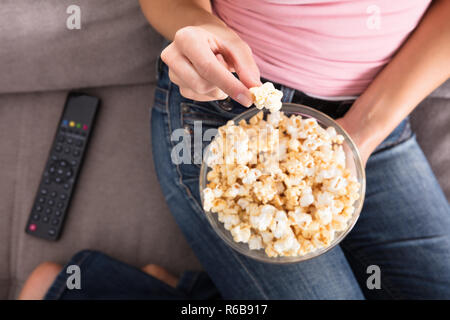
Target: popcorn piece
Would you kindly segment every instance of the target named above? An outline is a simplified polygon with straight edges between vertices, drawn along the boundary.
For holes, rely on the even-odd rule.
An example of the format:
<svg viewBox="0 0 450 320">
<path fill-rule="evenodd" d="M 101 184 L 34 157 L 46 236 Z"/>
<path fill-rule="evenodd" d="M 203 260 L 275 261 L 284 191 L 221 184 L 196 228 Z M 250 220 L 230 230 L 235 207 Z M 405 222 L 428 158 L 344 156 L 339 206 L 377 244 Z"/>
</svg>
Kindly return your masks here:
<svg viewBox="0 0 450 320">
<path fill-rule="evenodd" d="M 283 94 L 280 90 L 275 89 L 274 85 L 269 82 L 265 82 L 262 86 L 258 87 L 254 87 L 249 89 L 253 96 L 254 104 L 259 109 L 268 108 L 271 112 L 275 112 L 280 110 L 282 106 L 282 102 L 281 101 Z"/>
<path fill-rule="evenodd" d="M 251 231 L 249 226 L 242 226 L 238 225 L 231 229 L 231 233 L 233 237 L 234 241 L 238 242 L 242 242 L 247 243 L 249 240 L 251 235 Z"/>
<path fill-rule="evenodd" d="M 215 196 L 213 190 L 210 188 L 206 188 L 203 190 L 204 204 L 204 208 L 206 211 L 210 211 L 213 206 L 213 202 L 215 198 Z"/>
<path fill-rule="evenodd" d="M 274 243 L 274 247 L 275 251 L 281 254 L 285 255 L 287 252 L 292 251 L 296 252 L 300 249 L 300 245 L 295 237 L 295 236 L 292 232 L 288 233 Z"/>
<path fill-rule="evenodd" d="M 239 195 L 244 195 L 245 193 L 245 189 L 240 184 L 236 183 L 235 183 L 225 192 L 224 196 L 227 198 L 231 198 L 233 199 Z"/>
<path fill-rule="evenodd" d="M 263 245 L 261 236 L 255 234 L 251 236 L 248 242 L 250 250 L 257 250 L 265 248 L 263 246 Z"/>
<path fill-rule="evenodd" d="M 281 112 L 277 111 L 278 112 L 271 112 L 271 113 L 267 115 L 267 122 L 274 127 L 278 127 L 282 119 L 282 115 Z"/>
<path fill-rule="evenodd" d="M 224 227 L 226 230 L 230 230 L 235 226 L 239 224 L 240 222 L 239 216 L 236 214 L 230 214 L 228 215 L 220 213 L 218 214 L 219 220 L 220 222 L 224 223 Z"/>
<path fill-rule="evenodd" d="M 271 205 L 265 205 L 260 208 L 260 214 L 258 215 L 251 215 L 249 220 L 252 227 L 258 230 L 263 231 L 267 229 L 272 222 L 275 214 L 277 210 L 276 209 L 276 208 Z"/>
<path fill-rule="evenodd" d="M 242 182 L 245 184 L 253 184 L 261 175 L 261 171 L 257 169 L 252 169 L 248 172 L 249 173 L 242 178 Z"/>
<path fill-rule="evenodd" d="M 326 225 L 332 222 L 332 213 L 330 207 L 323 207 L 325 208 L 320 208 L 316 210 L 315 215 L 318 221 L 320 221 L 321 224 Z"/>
<path fill-rule="evenodd" d="M 283 211 L 277 211 L 277 212 L 274 219 L 271 224 L 270 228 L 275 238 L 279 238 L 283 237 L 289 228 L 289 223 L 288 218 L 285 212 Z"/>
<path fill-rule="evenodd" d="M 310 187 L 303 189 L 303 191 L 300 200 L 300 206 L 305 207 L 306 207 L 310 205 L 314 202 L 314 197 L 312 193 L 312 191 Z"/>
<path fill-rule="evenodd" d="M 294 223 L 301 229 L 304 229 L 309 226 L 309 225 L 312 221 L 312 218 L 310 214 L 306 213 L 302 210 L 299 208 L 298 208 L 293 212 L 289 212 L 289 217 L 293 219 Z"/>
</svg>

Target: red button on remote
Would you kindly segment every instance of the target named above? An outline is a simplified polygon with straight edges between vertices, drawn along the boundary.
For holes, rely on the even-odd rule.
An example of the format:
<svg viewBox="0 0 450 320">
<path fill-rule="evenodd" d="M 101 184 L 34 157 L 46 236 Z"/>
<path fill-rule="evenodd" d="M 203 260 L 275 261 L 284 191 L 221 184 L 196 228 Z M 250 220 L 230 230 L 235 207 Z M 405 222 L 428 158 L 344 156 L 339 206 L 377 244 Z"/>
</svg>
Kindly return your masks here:
<svg viewBox="0 0 450 320">
<path fill-rule="evenodd" d="M 31 231 L 35 231 L 37 228 L 36 224 L 30 224 L 29 227 L 30 232 Z"/>
</svg>

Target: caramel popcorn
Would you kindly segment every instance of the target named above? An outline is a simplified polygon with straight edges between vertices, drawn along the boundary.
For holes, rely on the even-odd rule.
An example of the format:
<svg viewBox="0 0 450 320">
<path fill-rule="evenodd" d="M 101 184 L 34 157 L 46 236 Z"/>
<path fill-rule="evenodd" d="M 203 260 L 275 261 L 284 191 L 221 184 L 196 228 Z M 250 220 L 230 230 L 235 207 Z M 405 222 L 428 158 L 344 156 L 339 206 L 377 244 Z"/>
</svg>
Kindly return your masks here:
<svg viewBox="0 0 450 320">
<path fill-rule="evenodd" d="M 242 121 L 236 125 L 232 120 L 220 128 L 218 134 L 210 145 L 210 155 L 204 160 L 211 169 L 207 175 L 208 184 L 203 191 L 203 209 L 218 214 L 218 219 L 231 234 L 235 242 L 248 243 L 249 250 L 264 250 L 269 257 L 286 256 L 301 256 L 330 245 L 337 233 L 346 229 L 354 211 L 354 202 L 358 199 L 360 186 L 346 167 L 345 155 L 342 144 L 345 139 L 332 128 L 322 128 L 315 119 L 293 115 L 289 117 L 280 111 L 282 94 L 269 83 L 265 83 L 262 87 L 251 88 L 257 108 L 267 108 L 272 111 L 265 119 L 262 111 L 247 121 Z"/>
</svg>

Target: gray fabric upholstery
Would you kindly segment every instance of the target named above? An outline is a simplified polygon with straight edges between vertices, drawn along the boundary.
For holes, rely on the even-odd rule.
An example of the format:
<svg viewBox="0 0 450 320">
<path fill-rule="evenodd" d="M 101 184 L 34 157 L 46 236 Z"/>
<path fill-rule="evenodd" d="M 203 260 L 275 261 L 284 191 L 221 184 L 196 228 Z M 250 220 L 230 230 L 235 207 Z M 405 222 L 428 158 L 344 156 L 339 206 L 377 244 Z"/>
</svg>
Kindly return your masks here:
<svg viewBox="0 0 450 320">
<path fill-rule="evenodd" d="M 438 180 L 448 199 L 450 200 L 450 86 L 448 81 L 440 90 L 441 94 L 437 95 L 436 93 L 424 100 L 416 110 L 412 113 L 411 120 L 413 129 L 417 135 L 417 139 L 422 149 L 426 155 Z M 448 98 L 441 97 L 446 95 Z"/>
<path fill-rule="evenodd" d="M 65 26 L 67 6 L 74 2 L 69 0 L 23 1 L 3 0 L 0 6 L 0 238 L 0 298 L 14 298 L 31 270 L 41 262 L 48 260 L 63 263 L 78 250 L 88 248 L 101 250 L 128 263 L 139 266 L 149 263 L 157 263 L 178 274 L 185 269 L 197 269 L 201 268 L 169 213 L 158 185 L 153 167 L 149 139 L 149 114 L 154 86 L 154 65 L 163 39 L 148 26 L 139 9 L 137 1 L 103 0 L 78 0 L 82 13 L 82 30 L 68 31 Z M 67 89 L 90 87 L 86 91 L 99 96 L 103 101 L 94 135 L 62 239 L 54 244 L 24 234 L 24 228 L 65 98 Z M 434 92 L 413 114 L 412 119 L 419 140 L 449 198 L 450 194 L 450 130 L 450 85 L 448 83 Z"/>
<path fill-rule="evenodd" d="M 153 167 L 149 136 L 149 109 L 153 94 L 153 85 L 142 85 L 86 90 L 102 98 L 103 103 L 100 110 L 98 121 L 62 238 L 57 242 L 48 242 L 24 234 L 25 225 L 66 96 L 67 92 L 58 92 L 0 95 L 0 168 L 1 172 L 0 191 L 0 298 L 13 298 L 32 269 L 44 261 L 66 262 L 76 251 L 87 248 L 100 250 L 136 266 L 142 266 L 149 263 L 158 263 L 178 274 L 185 269 L 199 269 L 200 267 L 169 212 L 160 190 Z"/>
<path fill-rule="evenodd" d="M 162 38 L 150 28 L 139 7 L 138 1 L 106 0 L 48 0 L 44 1 L 26 0 L 2 0 L 0 7 L 0 71 L 0 93 L 28 92 L 69 89 L 83 87 L 92 87 L 144 83 L 154 79 L 155 58 L 160 49 Z M 66 12 L 67 6 L 77 4 L 81 10 L 81 30 L 69 30 L 66 26 L 66 19 L 70 16 Z"/>
</svg>

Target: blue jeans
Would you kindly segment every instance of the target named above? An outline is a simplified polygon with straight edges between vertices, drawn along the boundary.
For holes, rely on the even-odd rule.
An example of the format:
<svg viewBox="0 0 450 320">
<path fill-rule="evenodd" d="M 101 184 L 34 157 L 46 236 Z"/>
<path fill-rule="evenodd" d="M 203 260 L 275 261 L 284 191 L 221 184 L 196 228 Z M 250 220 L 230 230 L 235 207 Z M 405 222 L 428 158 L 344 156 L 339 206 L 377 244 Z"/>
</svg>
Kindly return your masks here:
<svg viewBox="0 0 450 320">
<path fill-rule="evenodd" d="M 173 130 L 181 128 L 191 132 L 194 121 L 202 121 L 202 129 L 216 128 L 246 109 L 234 101 L 222 102 L 197 102 L 182 97 L 177 86 L 169 81 L 166 65 L 160 64 L 151 121 L 152 144 L 155 167 L 163 193 L 173 215 L 199 260 L 224 298 L 239 299 L 435 299 L 450 298 L 450 210 L 449 205 L 419 146 L 406 119 L 392 132 L 369 159 L 366 167 L 367 189 L 365 204 L 359 220 L 352 231 L 339 246 L 316 258 L 305 262 L 287 265 L 274 265 L 255 261 L 232 250 L 217 236 L 209 224 L 202 209 L 199 194 L 199 163 L 174 165 L 171 159 L 172 148 L 180 141 L 170 141 Z M 378 265 L 381 271 L 381 289 L 369 289 L 366 283 L 369 276 L 366 269 L 371 265 Z M 282 87 L 286 101 L 291 101 L 295 97 L 291 88 Z"/>
<path fill-rule="evenodd" d="M 220 299 L 219 294 L 209 278 L 204 272 L 187 271 L 182 274 L 178 283 L 175 288 L 135 267 L 126 264 L 100 252 L 91 250 L 83 250 L 74 255 L 62 269 L 48 290 L 44 298 L 46 300 L 112 300 L 117 299 L 126 300 L 130 299 L 135 300 L 193 300 Z M 67 273 L 67 267 L 77 265 L 80 271 L 79 288 L 68 289 L 67 282 L 73 273 Z"/>
</svg>

